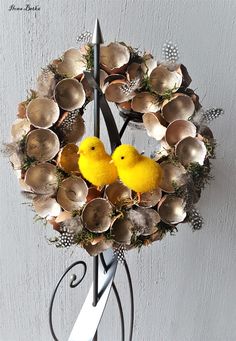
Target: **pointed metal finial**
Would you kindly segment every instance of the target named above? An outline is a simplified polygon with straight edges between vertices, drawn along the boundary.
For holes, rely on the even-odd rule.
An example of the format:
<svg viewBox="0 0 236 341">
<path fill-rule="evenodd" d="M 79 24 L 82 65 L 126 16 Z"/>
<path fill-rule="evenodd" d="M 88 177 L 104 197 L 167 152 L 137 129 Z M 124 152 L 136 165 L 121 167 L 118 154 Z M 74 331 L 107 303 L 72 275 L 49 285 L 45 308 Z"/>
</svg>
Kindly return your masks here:
<svg viewBox="0 0 236 341">
<path fill-rule="evenodd" d="M 104 42 L 100 26 L 99 20 L 97 18 L 95 22 L 93 37 L 92 38 L 92 44 L 96 45 L 104 43 Z"/>
</svg>

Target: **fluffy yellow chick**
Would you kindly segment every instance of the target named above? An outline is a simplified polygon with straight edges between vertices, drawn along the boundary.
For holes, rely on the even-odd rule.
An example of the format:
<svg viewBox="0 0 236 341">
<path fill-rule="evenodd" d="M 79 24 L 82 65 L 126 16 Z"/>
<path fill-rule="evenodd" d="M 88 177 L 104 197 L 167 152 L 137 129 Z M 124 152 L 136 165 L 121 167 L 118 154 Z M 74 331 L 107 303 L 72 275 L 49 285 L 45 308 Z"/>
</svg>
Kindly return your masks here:
<svg viewBox="0 0 236 341">
<path fill-rule="evenodd" d="M 119 177 L 122 182 L 128 187 L 134 191 L 138 193 L 138 198 L 140 193 L 148 192 L 158 187 L 161 179 L 162 171 L 160 166 L 153 160 L 147 157 L 142 155 L 131 145 L 124 144 L 116 148 L 112 156 L 114 163 L 117 168 Z"/>
<path fill-rule="evenodd" d="M 84 178 L 94 185 L 98 187 L 113 183 L 117 179 L 118 175 L 117 170 L 115 166 L 112 162 L 111 156 L 106 153 L 105 148 L 102 142 L 99 138 L 92 136 L 94 137 L 88 137 L 83 140 L 80 145 L 78 153 L 80 156 L 78 162 L 79 168 Z"/>
</svg>

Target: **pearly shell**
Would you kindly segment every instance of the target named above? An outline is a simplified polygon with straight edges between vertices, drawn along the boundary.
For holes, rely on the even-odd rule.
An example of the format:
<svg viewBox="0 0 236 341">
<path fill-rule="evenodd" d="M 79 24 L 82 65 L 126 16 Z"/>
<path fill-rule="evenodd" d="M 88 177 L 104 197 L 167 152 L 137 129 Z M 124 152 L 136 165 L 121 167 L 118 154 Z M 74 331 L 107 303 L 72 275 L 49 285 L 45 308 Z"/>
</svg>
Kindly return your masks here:
<svg viewBox="0 0 236 341">
<path fill-rule="evenodd" d="M 83 73 L 83 72 L 86 68 L 86 61 L 84 57 L 78 49 L 72 48 L 66 51 L 65 51 L 61 61 L 57 62 L 56 69 L 57 73 L 63 76 L 70 77 L 75 77 Z"/>
<path fill-rule="evenodd" d="M 188 120 L 193 114 L 195 110 L 195 108 L 194 103 L 190 97 L 184 94 L 181 94 L 177 93 L 179 94 L 174 94 L 170 100 L 168 101 L 169 100 L 164 101 L 162 109 L 163 116 L 167 122 L 171 123 L 172 122 L 176 120 Z"/>
<path fill-rule="evenodd" d="M 186 217 L 185 204 L 184 199 L 177 197 L 173 195 L 167 195 L 162 198 L 162 199 L 159 204 L 159 208 L 158 211 L 162 220 L 168 223 L 175 224 L 182 222 L 185 218 Z"/>
<path fill-rule="evenodd" d="M 105 46 L 106 45 L 101 45 L 100 50 L 100 62 L 102 65 L 105 71 L 109 73 L 118 73 L 122 71 L 122 68 L 128 64 L 130 57 L 130 53 L 128 47 L 122 44 L 115 42 L 117 43 L 110 43 L 109 45 Z"/>
<path fill-rule="evenodd" d="M 45 218 L 52 217 L 56 217 L 60 214 L 61 210 L 61 208 L 60 206 L 54 198 L 47 197 L 43 196 L 36 196 L 33 200 L 33 206 L 35 210 L 35 211 L 40 217 Z"/>
<path fill-rule="evenodd" d="M 162 190 L 168 193 L 173 193 L 175 190 L 173 186 L 174 182 L 178 188 L 179 187 L 183 185 L 187 182 L 187 173 L 185 169 L 180 163 L 178 164 L 172 164 L 174 163 L 167 161 L 165 161 L 159 164 L 162 170 L 162 176 L 161 181 L 159 185 Z"/>
<path fill-rule="evenodd" d="M 127 85 L 129 84 L 125 81 L 120 80 L 116 80 L 114 81 L 113 81 L 106 87 L 105 94 L 106 99 L 111 102 L 120 103 L 128 101 L 134 97 L 135 95 L 134 91 L 128 92 L 125 91 L 125 87 L 129 86 Z"/>
<path fill-rule="evenodd" d="M 88 192 L 88 188 L 84 180 L 83 179 L 79 177 L 72 176 L 63 180 L 59 187 L 57 195 L 57 202 L 60 204 L 63 209 L 70 212 L 76 210 L 80 209 L 84 204 L 85 203 Z"/>
<path fill-rule="evenodd" d="M 119 218 L 114 221 L 111 228 L 111 232 L 113 236 L 115 241 L 119 243 L 126 244 L 131 244 L 131 239 L 133 232 L 132 234 L 133 225 L 131 221 L 131 220 L 126 217 L 122 217 L 124 218 Z"/>
<path fill-rule="evenodd" d="M 58 185 L 58 181 L 57 170 L 55 166 L 49 163 L 38 163 L 40 164 L 35 164 L 31 165 L 29 169 L 26 171 L 25 178 L 25 182 L 32 190 L 34 192 L 38 194 L 49 195 L 51 195 L 55 193 L 57 189 Z"/>
<path fill-rule="evenodd" d="M 48 128 L 52 126 L 59 118 L 60 111 L 58 106 L 56 102 L 54 100 L 47 98 L 37 98 L 32 100 L 31 100 L 26 109 L 26 115 L 28 119 L 33 126 L 37 128 Z"/>
<path fill-rule="evenodd" d="M 64 79 L 57 83 L 57 84 L 54 91 L 54 97 L 60 108 L 70 111 L 81 108 L 84 104 L 86 99 L 85 92 L 82 85 L 78 80 L 70 78 L 66 79 Z"/>
<path fill-rule="evenodd" d="M 124 204 L 132 199 L 132 195 L 131 190 L 127 187 L 121 182 L 119 181 L 117 181 L 112 184 L 108 185 L 105 190 L 105 195 L 108 200 L 114 205 L 119 205 L 117 206 Z"/>
<path fill-rule="evenodd" d="M 78 161 L 79 156 L 78 155 L 78 146 L 74 144 L 70 143 L 71 144 L 66 144 L 61 150 L 59 153 L 57 161 L 59 167 L 62 169 L 66 172 L 70 173 L 71 172 L 79 172 Z"/>
<path fill-rule="evenodd" d="M 169 69 L 168 66 L 160 64 L 154 69 L 152 71 L 150 75 L 150 81 L 151 87 L 153 91 L 160 95 L 164 95 L 166 91 L 170 90 L 174 92 L 178 90 L 178 89 L 181 85 L 182 81 L 182 73 L 180 68 L 172 70 Z"/>
<path fill-rule="evenodd" d="M 32 131 L 27 135 L 26 144 L 26 154 L 31 158 L 41 162 L 48 161 L 54 158 L 59 151 L 60 147 L 60 143 L 58 138 L 56 134 L 52 131 L 48 129 L 37 129 Z"/>
<path fill-rule="evenodd" d="M 148 136 L 155 138 L 157 140 L 161 140 L 165 135 L 166 131 L 166 127 L 165 127 L 161 124 L 159 119 L 156 114 L 152 113 L 145 113 L 142 117 L 144 125 L 147 131 Z"/>
<path fill-rule="evenodd" d="M 102 233 L 108 230 L 111 224 L 112 208 L 111 204 L 105 199 L 101 198 L 96 198 L 92 200 L 84 207 L 82 214 L 82 220 L 85 228 L 92 232 Z"/>
<path fill-rule="evenodd" d="M 184 120 L 176 120 L 171 123 L 167 128 L 166 133 L 166 140 L 169 145 L 172 146 L 176 145 L 178 142 L 187 137 L 192 136 L 190 137 L 195 137 L 196 135 L 196 127 L 192 122 Z"/>
<path fill-rule="evenodd" d="M 152 112 L 153 113 L 157 112 L 160 108 L 159 102 L 157 97 L 153 95 L 148 92 L 140 92 L 142 93 L 138 93 L 132 100 L 131 105 L 132 110 L 136 112 L 144 113 L 148 113 Z"/>
<path fill-rule="evenodd" d="M 207 154 L 207 150 L 205 145 L 204 142 L 203 142 L 196 138 L 191 137 L 187 137 L 179 142 L 176 146 L 176 148 L 175 153 L 179 161 L 185 166 L 189 165 L 191 163 L 196 162 L 200 164 L 201 165 L 203 165 L 205 158 Z"/>
<path fill-rule="evenodd" d="M 160 188 L 157 188 L 153 190 L 148 192 L 142 193 L 140 195 L 140 201 L 138 204 L 138 205 L 143 207 L 150 208 L 156 206 L 156 204 L 160 201 L 162 194 L 162 192 Z"/>
</svg>

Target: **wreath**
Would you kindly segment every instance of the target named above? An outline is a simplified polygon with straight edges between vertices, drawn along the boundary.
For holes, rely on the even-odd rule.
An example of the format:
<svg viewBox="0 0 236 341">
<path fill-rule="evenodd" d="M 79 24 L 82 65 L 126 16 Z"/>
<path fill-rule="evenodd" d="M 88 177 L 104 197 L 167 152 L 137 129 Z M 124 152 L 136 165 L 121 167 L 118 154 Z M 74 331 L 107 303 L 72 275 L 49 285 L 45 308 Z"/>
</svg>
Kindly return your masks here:
<svg viewBox="0 0 236 341">
<path fill-rule="evenodd" d="M 211 159 L 215 158 L 215 142 L 212 131 L 206 126 L 209 122 L 222 114 L 223 109 L 213 109 L 203 110 L 197 94 L 189 87 L 191 79 L 185 66 L 178 62 L 178 47 L 171 43 L 166 43 L 163 48 L 163 60 L 158 62 L 148 53 L 142 53 L 136 49 L 122 42 L 114 42 L 100 47 L 100 88 L 106 101 L 115 103 L 125 122 L 120 132 L 121 137 L 127 124 L 146 130 L 148 139 L 155 139 L 156 147 L 150 156 L 162 171 L 158 187 L 147 192 L 137 193 L 127 186 L 120 179 L 98 188 L 82 176 L 78 164 L 79 156 L 78 151 L 85 132 L 84 111 L 88 103 L 93 100 L 93 89 L 85 72 L 93 70 L 93 45 L 88 41 L 82 43 L 79 49 L 75 48 L 69 49 L 43 69 L 38 77 L 36 90 L 31 90 L 27 99 L 19 104 L 17 118 L 11 129 L 12 140 L 8 147 L 10 151 L 10 160 L 19 180 L 22 190 L 30 196 L 37 219 L 50 223 L 55 232 L 55 238 L 50 240 L 58 247 L 68 247 L 72 245 L 80 245 L 91 255 L 96 255 L 111 247 L 121 258 L 125 250 L 139 248 L 161 239 L 169 232 L 174 234 L 179 223 L 189 222 L 194 230 L 200 230 L 204 221 L 195 206 L 201 195 L 201 191 L 211 178 Z"/>
</svg>

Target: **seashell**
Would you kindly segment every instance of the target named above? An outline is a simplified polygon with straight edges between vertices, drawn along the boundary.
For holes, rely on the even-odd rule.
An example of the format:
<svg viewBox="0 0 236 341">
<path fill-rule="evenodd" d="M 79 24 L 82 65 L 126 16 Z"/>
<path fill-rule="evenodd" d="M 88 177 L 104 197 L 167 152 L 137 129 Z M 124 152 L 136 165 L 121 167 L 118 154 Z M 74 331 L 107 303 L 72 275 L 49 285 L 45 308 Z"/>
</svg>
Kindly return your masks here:
<svg viewBox="0 0 236 341">
<path fill-rule="evenodd" d="M 145 54 L 143 57 L 144 62 L 141 65 L 141 69 L 143 70 L 144 74 L 147 74 L 145 75 L 150 76 L 151 72 L 157 67 L 157 61 L 152 58 L 154 57 L 150 54 Z"/>
<path fill-rule="evenodd" d="M 28 119 L 33 126 L 37 128 L 48 128 L 52 126 L 59 118 L 60 111 L 58 106 L 55 102 L 54 100 L 46 98 L 37 98 L 30 101 L 26 109 L 26 114 Z"/>
<path fill-rule="evenodd" d="M 169 145 L 172 146 L 176 145 L 177 143 L 186 137 L 190 136 L 192 137 L 196 137 L 196 127 L 192 122 L 184 120 L 175 120 L 177 121 L 173 121 L 167 128 L 166 133 L 166 140 Z"/>
<path fill-rule="evenodd" d="M 58 166 L 66 172 L 70 173 L 71 172 L 79 172 L 78 161 L 79 156 L 78 155 L 78 146 L 74 144 L 70 143 L 64 146 L 59 153 L 57 160 Z"/>
<path fill-rule="evenodd" d="M 160 221 L 160 217 L 157 211 L 153 209 L 149 208 L 137 207 L 139 208 L 129 210 L 127 214 L 128 219 L 132 222 L 134 232 L 135 230 L 136 234 L 139 234 L 145 236 L 149 235 L 157 231 L 157 225 Z"/>
<path fill-rule="evenodd" d="M 180 164 L 175 164 L 171 162 L 167 161 L 163 161 L 165 162 L 160 163 L 160 166 L 163 172 L 162 171 L 162 176 L 161 181 L 159 185 L 162 190 L 168 193 L 171 193 L 175 192 L 175 188 L 173 186 L 174 183 L 177 187 L 183 186 L 187 181 L 187 173 L 185 168 L 179 163 Z"/>
<path fill-rule="evenodd" d="M 11 129 L 11 132 L 12 142 L 17 142 L 21 140 L 30 130 L 30 122 L 25 118 L 21 119 L 20 117 L 13 122 Z"/>
<path fill-rule="evenodd" d="M 70 77 L 72 78 L 77 76 L 83 73 L 83 72 L 86 68 L 86 61 L 84 57 L 78 49 L 72 48 L 68 50 L 64 53 L 64 54 L 61 61 L 57 63 L 56 68 L 57 73 L 63 76 Z"/>
<path fill-rule="evenodd" d="M 67 178 L 61 182 L 57 194 L 57 201 L 61 206 L 63 209 L 70 212 L 76 210 L 80 209 L 84 204 L 85 203 L 88 192 L 88 188 L 85 182 L 82 178 L 73 176 L 72 176 L 68 178 Z"/>
<path fill-rule="evenodd" d="M 26 154 L 31 158 L 41 162 L 48 161 L 54 158 L 59 151 L 60 147 L 60 143 L 58 138 L 56 134 L 52 131 L 48 129 L 38 129 L 31 131 L 28 135 L 26 141 Z"/>
<path fill-rule="evenodd" d="M 162 192 L 160 188 L 157 188 L 153 190 L 148 192 L 142 193 L 140 195 L 140 200 L 138 204 L 139 206 L 149 208 L 154 207 L 160 200 L 162 196 Z"/>
<path fill-rule="evenodd" d="M 54 91 L 54 97 L 60 108 L 70 111 L 81 108 L 85 102 L 86 96 L 85 97 L 85 92 L 82 85 L 79 81 L 75 79 L 70 78 L 68 79 L 64 79 L 57 83 L 57 84 Z"/>
<path fill-rule="evenodd" d="M 82 220 L 85 228 L 92 232 L 102 233 L 108 230 L 111 224 L 112 208 L 111 204 L 105 199 L 101 198 L 96 198 L 92 200 L 84 207 L 82 214 Z"/>
<path fill-rule="evenodd" d="M 135 95 L 135 93 L 132 89 L 131 92 L 127 91 L 126 92 L 126 87 L 129 87 L 128 83 L 126 81 L 118 80 L 114 80 L 116 81 L 112 81 L 107 87 L 105 91 L 105 96 L 107 100 L 111 102 L 120 103 L 128 101 L 134 97 Z"/>
<path fill-rule="evenodd" d="M 36 196 L 33 200 L 33 206 L 35 210 L 35 211 L 39 216 L 43 218 L 56 217 L 60 214 L 61 210 L 61 208 L 60 206 L 54 198 L 50 198 L 43 196 Z"/>
<path fill-rule="evenodd" d="M 160 106 L 157 97 L 153 95 L 148 92 L 143 92 L 139 93 L 133 98 L 131 103 L 131 107 L 135 112 L 146 113 L 153 113 L 157 112 L 160 108 Z"/>
<path fill-rule="evenodd" d="M 155 138 L 157 140 L 161 140 L 165 135 L 166 131 L 166 127 L 165 127 L 161 124 L 159 119 L 156 114 L 152 113 L 145 113 L 142 117 L 144 125 L 147 131 L 148 136 Z"/>
<path fill-rule="evenodd" d="M 116 206 L 123 205 L 127 206 L 128 202 L 131 202 L 132 196 L 131 190 L 127 187 L 121 182 L 119 181 L 117 181 L 107 186 L 105 190 L 105 195 L 108 200 L 114 205 Z"/>
<path fill-rule="evenodd" d="M 150 81 L 151 87 L 153 91 L 160 95 L 164 95 L 166 92 L 171 90 L 173 92 L 177 91 L 180 86 L 181 86 L 182 80 L 182 73 L 180 68 L 172 70 L 169 69 L 167 65 L 164 65 L 160 64 L 154 69 L 152 71 L 150 75 Z"/>
<path fill-rule="evenodd" d="M 170 123 L 176 120 L 188 120 L 193 114 L 195 110 L 195 107 L 193 102 L 191 98 L 185 94 L 181 94 L 177 93 L 179 94 L 174 94 L 171 99 L 171 100 L 167 101 L 169 100 L 164 101 L 162 111 L 164 117 L 166 121 Z"/>
<path fill-rule="evenodd" d="M 112 225 L 111 230 L 112 235 L 115 241 L 122 244 L 131 244 L 131 239 L 133 232 L 132 233 L 133 227 L 133 225 L 130 219 L 127 218 L 127 216 L 124 217 L 115 219 Z"/>
<path fill-rule="evenodd" d="M 90 256 L 96 256 L 106 250 L 112 247 L 113 242 L 110 240 L 103 240 L 94 245 L 91 243 L 87 244 L 83 246 L 85 250 L 89 253 Z"/>
<path fill-rule="evenodd" d="M 177 197 L 173 195 L 167 195 L 162 198 L 162 199 L 159 204 L 159 206 L 158 211 L 162 220 L 168 223 L 175 224 L 182 222 L 185 219 L 186 215 L 185 206 L 185 202 L 183 198 Z"/>
<path fill-rule="evenodd" d="M 179 161 L 185 166 L 193 162 L 197 162 L 201 165 L 203 165 L 207 152 L 206 146 L 205 146 L 204 142 L 203 142 L 196 138 L 191 137 L 187 137 L 179 142 L 176 146 L 176 148 L 175 153 Z"/>
<path fill-rule="evenodd" d="M 25 183 L 31 188 L 33 192 L 38 193 L 36 194 L 50 195 L 54 194 L 57 189 L 58 185 L 58 178 L 56 166 L 53 165 L 49 163 L 38 163 L 40 164 L 35 164 L 31 165 L 29 169 L 26 171 L 25 178 Z"/>
<path fill-rule="evenodd" d="M 116 43 L 113 42 L 106 46 L 104 45 L 103 44 L 100 48 L 100 62 L 102 65 L 105 71 L 109 73 L 121 73 L 124 69 L 124 67 L 128 64 L 130 57 L 130 53 L 128 47 L 122 44 L 116 42 Z"/>
<path fill-rule="evenodd" d="M 59 136 L 61 141 L 68 144 L 69 143 L 78 143 L 81 139 L 83 136 L 85 132 L 85 126 L 84 121 L 82 117 L 79 113 L 75 112 L 65 112 L 62 116 L 57 125 L 57 132 Z"/>
</svg>

